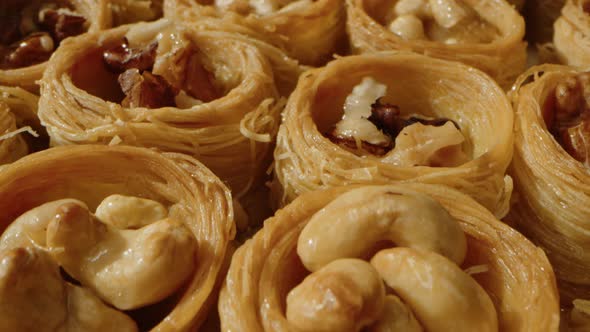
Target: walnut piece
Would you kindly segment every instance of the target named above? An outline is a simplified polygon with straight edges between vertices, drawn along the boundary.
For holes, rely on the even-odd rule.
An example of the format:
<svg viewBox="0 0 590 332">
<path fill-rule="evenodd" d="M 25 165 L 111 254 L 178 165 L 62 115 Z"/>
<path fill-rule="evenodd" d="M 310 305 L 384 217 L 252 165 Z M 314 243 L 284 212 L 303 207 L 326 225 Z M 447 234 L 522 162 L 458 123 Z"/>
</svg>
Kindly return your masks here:
<svg viewBox="0 0 590 332">
<path fill-rule="evenodd" d="M 133 48 L 129 47 L 127 40 L 125 40 L 120 44 L 103 51 L 103 58 L 104 62 L 109 69 L 115 72 L 123 72 L 129 69 L 138 69 L 139 71 L 150 70 L 152 69 L 155 61 L 158 43 L 156 42 L 149 44 L 146 48 L 142 49 Z"/>
<path fill-rule="evenodd" d="M 63 10 L 56 10 L 47 8 L 39 11 L 39 23 L 46 31 L 50 32 L 56 41 L 59 42 L 68 37 L 81 34 L 86 30 L 85 26 L 86 20 L 83 16 Z"/>
<path fill-rule="evenodd" d="M 590 162 L 590 73 L 583 73 L 576 76 L 569 77 L 558 83 L 552 93 L 550 93 L 544 102 L 542 109 L 542 113 L 546 126 L 564 150 L 574 158 L 588 166 Z"/>
<path fill-rule="evenodd" d="M 32 34 L 18 43 L 9 47 L 5 55 L 0 68 L 5 69 L 11 69 L 29 66 L 43 62 L 49 59 L 54 50 L 55 46 L 53 40 L 49 34 L 44 32 Z"/>
<path fill-rule="evenodd" d="M 158 108 L 169 106 L 175 106 L 175 92 L 168 82 L 160 76 L 152 74 L 148 71 L 141 72 L 135 68 L 127 70 L 119 76 L 119 83 L 126 97 L 121 104 L 125 107 L 135 107 Z"/>
</svg>

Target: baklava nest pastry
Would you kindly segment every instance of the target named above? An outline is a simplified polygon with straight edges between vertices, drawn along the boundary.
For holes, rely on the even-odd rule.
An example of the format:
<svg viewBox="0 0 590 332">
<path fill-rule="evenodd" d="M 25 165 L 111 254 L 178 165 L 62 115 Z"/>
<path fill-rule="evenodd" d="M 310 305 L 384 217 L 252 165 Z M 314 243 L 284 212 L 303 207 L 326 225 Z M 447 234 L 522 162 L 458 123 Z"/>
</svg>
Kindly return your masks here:
<svg viewBox="0 0 590 332">
<path fill-rule="evenodd" d="M 262 51 L 244 35 L 192 28 L 163 19 L 149 23 L 138 23 L 70 39 L 64 42 L 52 58 L 41 82 L 40 119 L 47 129 L 52 145 L 100 143 L 105 144 L 124 144 L 157 148 L 164 151 L 180 152 L 194 156 L 228 183 L 236 197 L 247 191 L 266 168 L 264 163 L 278 127 L 279 113 L 283 106 L 274 73 L 274 67 Z"/>
<path fill-rule="evenodd" d="M 509 219 L 522 233 L 545 250 L 554 268 L 563 304 L 570 307 L 574 299 L 590 300 L 590 253 L 589 249 L 590 179 L 589 167 L 590 163 L 590 73 L 579 71 L 571 67 L 552 65 L 544 65 L 532 68 L 516 82 L 512 96 L 515 112 L 515 152 L 509 172 L 513 177 L 516 195 L 515 203 L 510 212 Z"/>
<path fill-rule="evenodd" d="M 321 65 L 331 58 L 333 53 L 342 49 L 345 38 L 345 11 L 343 1 L 337 0 L 219 0 L 212 1 L 203 0 L 164 0 L 164 7 L 165 17 L 184 20 L 190 24 L 203 16 L 230 18 L 234 22 L 252 31 L 248 34 L 254 34 L 259 38 L 285 50 L 288 55 L 307 65 Z"/>
<path fill-rule="evenodd" d="M 413 53 L 385 52 L 339 58 L 325 67 L 309 71 L 303 74 L 296 89 L 289 98 L 278 134 L 275 152 L 273 194 L 279 205 L 284 205 L 302 193 L 321 188 L 351 184 L 384 184 L 394 182 L 415 182 L 444 184 L 468 194 L 501 218 L 507 213 L 513 183 L 505 173 L 512 156 L 512 136 L 513 112 L 510 103 L 498 85 L 483 73 L 460 63 L 440 60 Z"/>
<path fill-rule="evenodd" d="M 581 0 L 568 0 L 561 10 L 561 15 L 555 22 L 554 27 L 553 42 L 560 62 L 564 64 L 580 68 L 587 68 L 590 64 L 590 5 L 587 1 Z"/>
<path fill-rule="evenodd" d="M 146 330 L 169 331 L 194 331 L 204 320 L 215 298 L 229 244 L 235 233 L 232 201 L 229 191 L 216 176 L 194 159 L 181 154 L 161 153 L 142 148 L 85 145 L 54 148 L 33 154 L 3 168 L 0 177 L 0 207 L 3 212 L 0 221 L 0 331 L 42 330 L 47 331 L 129 331 Z"/>
<path fill-rule="evenodd" d="M 484 71 L 497 81 L 503 88 L 509 88 L 517 76 L 526 68 L 526 44 L 523 40 L 525 29 L 524 20 L 512 5 L 502 0 L 347 0 L 347 29 L 353 51 L 359 53 L 393 50 L 412 51 L 433 57 L 462 62 Z"/>
<path fill-rule="evenodd" d="M 37 91 L 36 80 L 40 79 L 46 66 L 47 61 L 64 39 L 81 34 L 87 31 L 96 31 L 106 27 L 108 23 L 106 16 L 109 9 L 107 0 L 94 1 L 90 0 L 52 0 L 48 1 L 30 0 L 23 0 L 19 1 L 3 1 L 0 5 L 0 12 L 2 16 L 0 23 L 0 85 L 20 86 L 32 91 Z"/>
<path fill-rule="evenodd" d="M 263 229 L 236 251 L 220 295 L 219 309 L 222 331 L 531 331 L 557 331 L 559 320 L 558 296 L 551 267 L 544 253 L 525 238 L 502 222 L 466 195 L 444 186 L 420 184 L 383 186 L 346 186 L 304 194 L 266 221 Z"/>
</svg>

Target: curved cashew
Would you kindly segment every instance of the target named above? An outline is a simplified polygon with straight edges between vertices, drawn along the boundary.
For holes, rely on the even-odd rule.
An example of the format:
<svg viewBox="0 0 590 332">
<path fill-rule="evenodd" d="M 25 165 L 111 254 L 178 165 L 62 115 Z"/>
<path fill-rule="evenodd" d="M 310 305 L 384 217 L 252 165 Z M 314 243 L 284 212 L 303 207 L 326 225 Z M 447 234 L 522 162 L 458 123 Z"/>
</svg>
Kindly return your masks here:
<svg viewBox="0 0 590 332">
<path fill-rule="evenodd" d="M 17 218 L 9 225 L 0 238 L 0 250 L 5 250 L 28 246 L 45 247 L 46 237 L 46 229 L 48 224 L 55 216 L 58 207 L 66 203 L 76 203 L 85 206 L 83 202 L 72 199 L 63 199 L 46 203 L 28 211 Z"/>
<path fill-rule="evenodd" d="M 97 208 L 95 214 L 98 219 L 119 229 L 135 229 L 140 228 L 167 217 L 168 213 L 167 209 L 160 203 L 154 200 L 129 196 L 117 195 L 111 195 L 104 199 Z"/>
<path fill-rule="evenodd" d="M 498 325 L 496 311 L 490 298 L 480 285 L 454 263 L 442 256 L 432 252 L 418 249 L 404 248 L 393 248 L 381 251 L 374 256 L 371 262 L 386 283 L 390 287 L 408 304 L 427 331 L 431 332 L 444 331 L 476 331 L 481 332 L 498 331 Z"/>
<path fill-rule="evenodd" d="M 385 291 L 383 283 L 379 275 L 369 263 L 358 259 L 341 259 L 332 262 L 305 278 L 302 283 L 290 291 L 287 297 L 287 319 L 296 331 L 312 331 L 317 332 L 340 331 L 344 332 L 348 331 L 355 332 L 375 321 L 381 313 L 384 301 Z"/>
<path fill-rule="evenodd" d="M 410 309 L 396 296 L 392 295 L 387 295 L 385 299 L 385 305 L 381 316 L 376 323 L 371 326 L 367 331 L 374 332 L 395 332 L 399 331 L 410 332 L 422 332 L 423 330 L 421 326 Z"/>
<path fill-rule="evenodd" d="M 88 290 L 69 284 L 61 279 L 59 268 L 45 252 L 35 248 L 30 247 L 8 250 L 0 253 L 0 331 L 67 331 L 71 332 L 128 331 L 138 331 L 135 322 L 127 316 L 107 306 Z"/>
<path fill-rule="evenodd" d="M 425 249 L 437 252 L 460 264 L 464 259 L 466 252 L 466 238 L 459 225 L 438 202 L 425 195 L 412 192 L 396 192 L 380 187 L 366 187 L 349 191 L 330 203 L 312 217 L 299 236 L 297 247 L 298 254 L 306 268 L 311 271 L 315 271 L 335 259 L 349 257 L 362 257 L 378 242 L 388 240 L 400 246 Z"/>
<path fill-rule="evenodd" d="M 48 225 L 47 234 L 47 244 L 49 252 L 68 273 L 85 285 L 91 288 L 103 299 L 117 308 L 125 310 L 132 309 L 160 301 L 178 289 L 189 276 L 195 265 L 195 241 L 191 233 L 182 223 L 169 219 L 163 219 L 137 230 L 120 230 L 100 222 L 83 206 L 68 202 L 60 207 L 56 216 Z"/>
</svg>

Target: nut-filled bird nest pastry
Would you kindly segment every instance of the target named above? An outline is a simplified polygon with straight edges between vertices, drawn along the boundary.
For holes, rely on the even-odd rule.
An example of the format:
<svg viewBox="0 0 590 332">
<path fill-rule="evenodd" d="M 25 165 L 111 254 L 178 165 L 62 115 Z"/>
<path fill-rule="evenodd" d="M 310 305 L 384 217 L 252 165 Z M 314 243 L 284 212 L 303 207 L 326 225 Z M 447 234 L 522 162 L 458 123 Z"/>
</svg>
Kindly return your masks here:
<svg viewBox="0 0 590 332">
<path fill-rule="evenodd" d="M 32 330 L 42 326 L 44 330 L 93 331 L 131 331 L 144 330 L 171 331 L 192 331 L 202 323 L 216 298 L 216 290 L 228 246 L 235 233 L 231 195 L 221 181 L 196 160 L 180 154 L 162 153 L 135 147 L 69 146 L 56 148 L 30 155 L 2 169 L 0 176 L 0 205 L 3 212 L 1 220 L 0 255 L 3 263 L 0 270 L 0 329 L 4 331 Z"/>
<path fill-rule="evenodd" d="M 558 298 L 553 274 L 545 254 L 520 234 L 498 220 L 484 208 L 465 195 L 444 186 L 410 184 L 386 186 L 347 186 L 304 194 L 266 221 L 264 227 L 235 253 L 221 293 L 219 307 L 222 331 L 460 331 L 557 331 L 559 316 Z"/>
<path fill-rule="evenodd" d="M 150 23 L 138 23 L 66 40 L 49 63 L 41 84 L 40 119 L 47 128 L 53 145 L 96 143 L 109 144 L 126 144 L 156 148 L 193 155 L 228 183 L 236 196 L 246 191 L 261 173 L 268 149 L 277 129 L 279 112 L 284 104 L 274 78 L 273 67 L 268 59 L 246 36 L 229 33 L 191 29 L 164 19 Z M 285 61 L 289 66 L 296 63 Z"/>
<path fill-rule="evenodd" d="M 349 184 L 379 184 L 403 181 L 445 184 L 469 194 L 497 215 L 502 217 L 507 212 L 512 186 L 511 179 L 504 175 L 512 156 L 512 109 L 505 95 L 496 83 L 483 73 L 459 63 L 439 60 L 412 53 L 389 53 L 345 57 L 331 62 L 326 67 L 306 72 L 288 101 L 278 135 L 274 164 L 275 179 L 273 185 L 274 197 L 282 206 L 304 192 L 321 188 Z"/>
<path fill-rule="evenodd" d="M 343 1 L 337 0 L 289 0 L 285 1 L 267 0 L 260 1 L 230 0 L 164 0 L 164 7 L 165 17 L 184 20 L 190 24 L 203 16 L 230 18 L 234 22 L 249 29 L 261 39 L 265 40 L 285 50 L 288 55 L 307 65 L 321 65 L 331 58 L 333 53 L 341 49 L 345 36 L 345 11 Z"/>
<path fill-rule="evenodd" d="M 590 131 L 588 96 L 590 84 L 590 74 L 565 66 L 546 65 L 533 68 L 519 79 L 512 96 L 516 112 L 515 123 L 515 153 L 509 172 L 515 180 L 515 203 L 508 218 L 520 231 L 545 250 L 554 268 L 564 305 L 571 306 L 573 299 L 590 299 L 590 281 L 588 273 L 590 258 L 588 248 L 588 222 L 590 191 L 590 174 L 588 170 L 590 159 L 588 139 Z"/>
<path fill-rule="evenodd" d="M 490 75 L 504 88 L 508 88 L 516 77 L 526 68 L 526 43 L 522 40 L 525 32 L 524 20 L 510 4 L 501 0 L 347 0 L 347 28 L 352 49 L 358 53 L 362 53 L 391 50 L 403 50 L 421 53 L 434 57 L 463 62 L 479 69 Z"/>
</svg>

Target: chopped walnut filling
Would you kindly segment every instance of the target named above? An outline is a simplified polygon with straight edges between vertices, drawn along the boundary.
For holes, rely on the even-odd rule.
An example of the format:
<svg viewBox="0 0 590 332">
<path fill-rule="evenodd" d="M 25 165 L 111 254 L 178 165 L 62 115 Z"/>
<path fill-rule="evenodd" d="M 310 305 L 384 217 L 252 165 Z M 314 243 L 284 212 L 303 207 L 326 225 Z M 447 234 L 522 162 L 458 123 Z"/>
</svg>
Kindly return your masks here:
<svg viewBox="0 0 590 332">
<path fill-rule="evenodd" d="M 131 48 L 128 44 L 127 40 L 124 40 L 121 44 L 104 51 L 103 58 L 108 68 L 115 72 L 120 72 L 134 68 L 143 71 L 152 69 L 155 61 L 158 43 L 156 42 L 149 44 L 146 48 L 142 49 Z"/>
<path fill-rule="evenodd" d="M 85 18 L 65 8 L 57 8 L 56 4 L 48 3 L 39 4 L 33 1 L 3 1 L 0 5 L 0 69 L 13 69 L 30 66 L 48 60 L 55 49 L 63 39 L 83 33 L 86 29 L 87 23 Z"/>
<path fill-rule="evenodd" d="M 384 158 L 383 161 L 402 166 L 453 166 L 461 164 L 468 160 L 461 147 L 465 139 L 456 123 L 449 119 L 443 118 L 428 119 L 417 116 L 402 115 L 398 106 L 381 102 L 381 97 L 385 96 L 386 86 L 378 83 L 371 78 L 365 78 L 360 84 L 354 87 L 353 92 L 346 98 L 344 115 L 341 121 L 325 136 L 338 145 L 356 154 L 363 155 L 367 153 Z M 369 105 L 368 100 L 377 97 L 373 103 Z"/>
<path fill-rule="evenodd" d="M 590 73 L 583 73 L 574 77 L 570 77 L 560 82 L 546 100 L 542 111 L 546 126 L 558 142 L 572 157 L 590 167 Z"/>
<path fill-rule="evenodd" d="M 186 44 L 186 49 L 166 53 L 165 57 L 171 61 L 163 65 L 159 63 L 157 75 L 155 66 L 160 42 L 155 41 L 142 48 L 131 48 L 128 41 L 124 39 L 122 43 L 105 50 L 102 55 L 105 66 L 109 71 L 120 74 L 118 78 L 119 85 L 126 97 L 121 103 L 124 107 L 138 107 L 157 108 L 169 106 L 188 108 L 203 102 L 208 102 L 220 97 L 213 84 L 214 76 L 203 66 L 195 49 Z"/>
<path fill-rule="evenodd" d="M 147 71 L 140 72 L 138 69 L 133 68 L 127 70 L 119 76 L 118 81 L 126 97 L 121 104 L 125 107 L 136 107 L 157 108 L 169 106 L 175 106 L 175 93 L 173 89 L 165 79 L 158 75 L 154 75 Z"/>
<path fill-rule="evenodd" d="M 59 42 L 68 37 L 75 36 L 84 33 L 86 29 L 85 27 L 86 19 L 82 16 L 66 10 L 56 10 L 47 8 L 39 11 L 39 23 L 45 30 L 50 32 L 55 40 Z"/>
<path fill-rule="evenodd" d="M 38 63 L 44 62 L 50 57 L 54 50 L 54 42 L 48 33 L 43 32 L 39 33 L 35 33 L 28 36 L 17 44 L 5 49 L 5 51 L 1 68 L 17 68 L 29 66 Z"/>
</svg>

